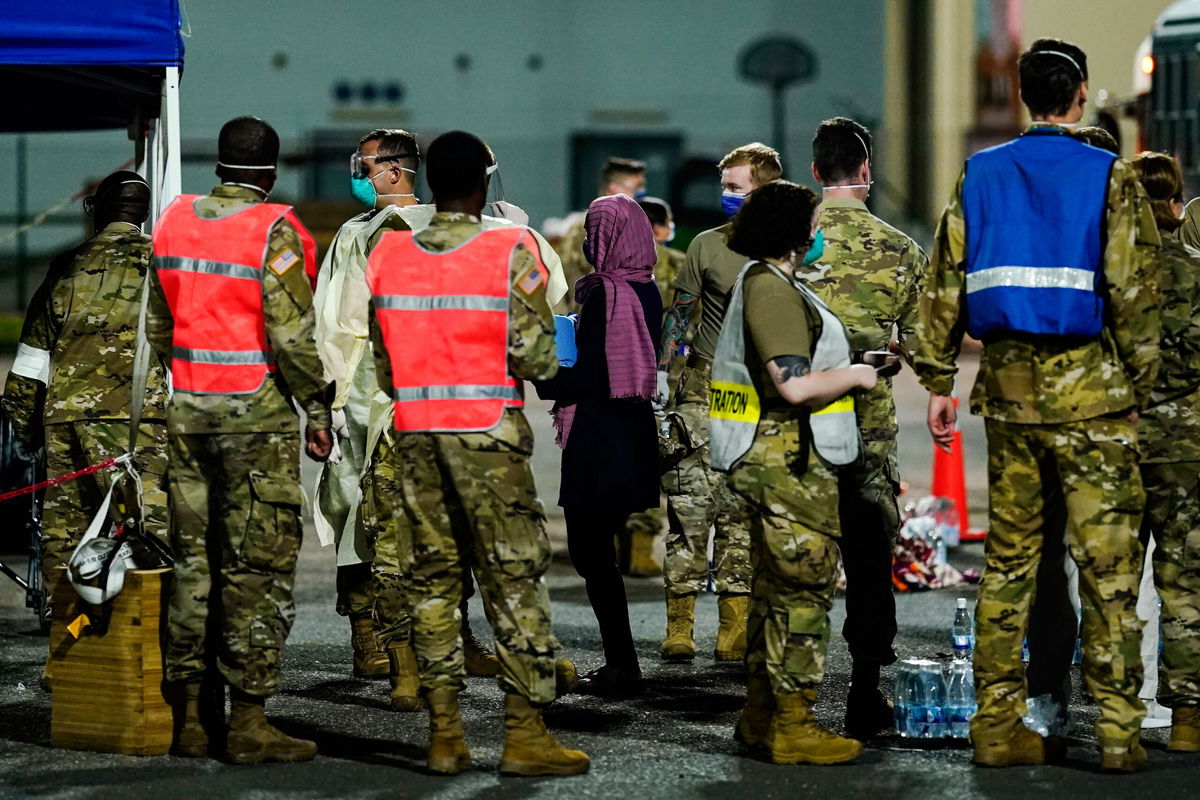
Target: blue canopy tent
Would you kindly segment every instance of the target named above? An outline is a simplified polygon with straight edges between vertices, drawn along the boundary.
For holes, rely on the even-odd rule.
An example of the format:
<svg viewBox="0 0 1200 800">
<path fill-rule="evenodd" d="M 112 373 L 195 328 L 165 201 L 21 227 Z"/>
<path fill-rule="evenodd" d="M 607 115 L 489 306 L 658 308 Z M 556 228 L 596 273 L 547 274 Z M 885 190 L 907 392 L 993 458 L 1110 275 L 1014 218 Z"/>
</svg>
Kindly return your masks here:
<svg viewBox="0 0 1200 800">
<path fill-rule="evenodd" d="M 178 0 L 57 0 L 53 2 L 6 0 L 0 3 L 0 86 L 4 86 L 0 132 L 91 130 L 125 128 L 133 142 L 135 167 L 146 178 L 152 189 L 151 223 L 180 190 L 179 125 L 178 87 L 184 52 Z M 35 504 L 28 526 L 30 559 L 25 580 L 0 560 L 0 572 L 26 589 L 26 604 L 36 609 L 44 627 L 47 622 L 40 576 L 36 499 L 9 500 Z M 6 420 L 0 427 L 0 481 L 10 488 L 31 484 L 36 470 L 5 443 L 9 433 Z M 19 517 L 24 517 L 23 509 L 13 508 Z"/>
<path fill-rule="evenodd" d="M 54 2 L 0 2 L 0 80 L 5 88 L 5 113 L 0 116 L 0 132 L 24 132 L 126 128 L 135 145 L 136 168 L 149 180 L 154 196 L 154 216 L 180 192 L 178 85 L 184 52 L 178 0 L 58 0 Z"/>
</svg>

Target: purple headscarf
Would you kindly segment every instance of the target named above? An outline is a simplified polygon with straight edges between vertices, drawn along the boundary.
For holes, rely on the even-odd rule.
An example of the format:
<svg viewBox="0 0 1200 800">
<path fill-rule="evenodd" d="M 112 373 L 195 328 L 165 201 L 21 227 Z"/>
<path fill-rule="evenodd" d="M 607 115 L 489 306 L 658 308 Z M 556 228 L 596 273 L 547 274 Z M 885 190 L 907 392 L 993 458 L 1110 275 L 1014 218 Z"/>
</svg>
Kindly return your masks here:
<svg viewBox="0 0 1200 800">
<path fill-rule="evenodd" d="M 628 282 L 651 283 L 657 256 L 650 222 L 641 207 L 630 197 L 620 194 L 598 198 L 590 204 L 585 221 L 585 254 L 595 270 L 575 283 L 575 295 L 581 306 L 597 286 L 604 284 L 606 304 L 606 330 L 605 353 L 607 362 L 610 397 L 652 399 L 656 388 L 655 345 L 647 329 L 641 302 Z M 556 408 L 554 414 L 560 447 L 566 444 L 575 410 L 573 405 Z"/>
</svg>

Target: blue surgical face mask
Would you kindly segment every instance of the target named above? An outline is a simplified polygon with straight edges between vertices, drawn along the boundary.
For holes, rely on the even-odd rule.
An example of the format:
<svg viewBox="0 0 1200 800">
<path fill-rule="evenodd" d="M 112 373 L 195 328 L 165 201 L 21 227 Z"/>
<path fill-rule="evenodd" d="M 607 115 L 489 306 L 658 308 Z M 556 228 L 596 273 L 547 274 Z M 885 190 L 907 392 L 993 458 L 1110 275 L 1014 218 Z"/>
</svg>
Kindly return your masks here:
<svg viewBox="0 0 1200 800">
<path fill-rule="evenodd" d="M 738 193 L 726 190 L 722 192 L 721 201 L 722 210 L 727 216 L 731 218 L 739 211 L 749 193 Z"/>
<path fill-rule="evenodd" d="M 633 196 L 633 199 L 639 201 L 648 196 L 648 193 L 645 188 L 643 188 L 636 191 Z"/>
<path fill-rule="evenodd" d="M 676 226 L 673 221 L 669 223 L 669 235 L 664 239 L 662 243 L 665 244 L 672 242 L 675 237 L 676 233 Z"/>
<path fill-rule="evenodd" d="M 385 172 L 381 172 L 373 177 L 368 177 L 359 173 L 351 173 L 351 193 L 354 198 L 369 208 L 375 208 L 379 197 L 415 197 L 414 193 L 399 193 L 381 194 L 376 191 L 373 181 L 377 178 L 385 174 Z M 404 167 L 398 168 L 415 176 L 415 171 Z"/>
<path fill-rule="evenodd" d="M 810 247 L 803 258 L 802 264 L 807 266 L 815 263 L 823 256 L 825 240 L 822 230 L 819 228 L 814 236 Z"/>
</svg>

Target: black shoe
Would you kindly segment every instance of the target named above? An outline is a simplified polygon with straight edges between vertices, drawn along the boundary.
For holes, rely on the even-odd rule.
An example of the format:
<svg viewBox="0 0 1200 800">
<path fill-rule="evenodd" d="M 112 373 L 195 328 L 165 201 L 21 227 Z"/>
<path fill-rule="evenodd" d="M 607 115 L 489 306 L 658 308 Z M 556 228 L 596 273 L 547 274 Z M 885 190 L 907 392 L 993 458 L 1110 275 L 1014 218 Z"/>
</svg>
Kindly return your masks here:
<svg viewBox="0 0 1200 800">
<path fill-rule="evenodd" d="M 572 693 L 614 698 L 632 697 L 644 689 L 640 668 L 636 667 L 624 668 L 611 667 L 606 665 L 590 672 L 579 678 L 573 689 Z"/>
<path fill-rule="evenodd" d="M 860 691 L 851 691 L 847 698 L 847 707 L 845 721 L 845 729 L 853 738 L 861 740 L 870 738 L 894 727 L 894 715 L 892 705 L 877 688 Z"/>
</svg>

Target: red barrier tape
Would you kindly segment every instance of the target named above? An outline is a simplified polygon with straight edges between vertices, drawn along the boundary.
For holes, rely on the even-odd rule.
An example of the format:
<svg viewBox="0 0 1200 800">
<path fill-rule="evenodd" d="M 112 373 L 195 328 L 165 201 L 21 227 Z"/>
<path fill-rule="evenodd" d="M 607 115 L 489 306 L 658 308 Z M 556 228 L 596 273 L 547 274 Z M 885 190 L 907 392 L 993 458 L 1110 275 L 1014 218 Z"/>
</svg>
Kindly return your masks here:
<svg viewBox="0 0 1200 800">
<path fill-rule="evenodd" d="M 92 474 L 103 469 L 116 466 L 127 459 L 128 455 L 122 455 L 91 466 L 28 486 L 0 494 L 0 502 L 17 497 L 35 492 L 41 489 L 70 481 L 86 475 Z"/>
</svg>

